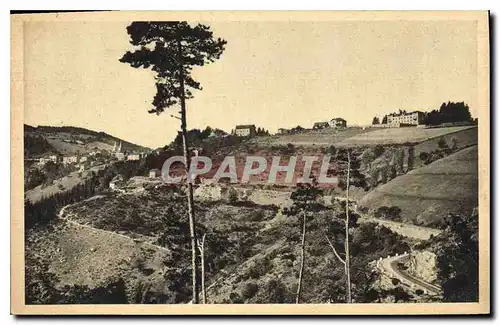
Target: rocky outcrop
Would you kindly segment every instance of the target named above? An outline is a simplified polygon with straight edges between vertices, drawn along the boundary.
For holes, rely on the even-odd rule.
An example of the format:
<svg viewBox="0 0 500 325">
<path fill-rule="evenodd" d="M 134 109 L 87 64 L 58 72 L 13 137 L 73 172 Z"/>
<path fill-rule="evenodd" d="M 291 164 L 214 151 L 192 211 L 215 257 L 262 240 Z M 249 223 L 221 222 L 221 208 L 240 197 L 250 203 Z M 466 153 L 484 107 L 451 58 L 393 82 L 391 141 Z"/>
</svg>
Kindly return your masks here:
<svg viewBox="0 0 500 325">
<path fill-rule="evenodd" d="M 408 261 L 408 267 L 407 272 L 412 275 L 427 282 L 431 283 L 435 283 L 437 279 L 437 274 L 436 255 L 429 251 L 419 251 L 417 252 L 412 252 Z"/>
</svg>

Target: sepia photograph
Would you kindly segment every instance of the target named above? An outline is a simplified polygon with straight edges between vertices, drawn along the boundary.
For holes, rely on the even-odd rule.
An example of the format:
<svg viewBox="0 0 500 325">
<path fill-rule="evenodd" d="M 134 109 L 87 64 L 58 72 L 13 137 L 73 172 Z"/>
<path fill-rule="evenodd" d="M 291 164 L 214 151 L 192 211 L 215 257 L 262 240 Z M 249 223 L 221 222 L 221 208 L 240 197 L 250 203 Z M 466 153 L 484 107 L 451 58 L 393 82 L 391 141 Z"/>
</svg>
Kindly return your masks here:
<svg viewBox="0 0 500 325">
<path fill-rule="evenodd" d="M 113 12 L 11 14 L 11 314 L 281 314 L 349 315 L 370 314 L 490 314 L 490 100 L 489 15 L 488 11 L 240 12 Z"/>
</svg>

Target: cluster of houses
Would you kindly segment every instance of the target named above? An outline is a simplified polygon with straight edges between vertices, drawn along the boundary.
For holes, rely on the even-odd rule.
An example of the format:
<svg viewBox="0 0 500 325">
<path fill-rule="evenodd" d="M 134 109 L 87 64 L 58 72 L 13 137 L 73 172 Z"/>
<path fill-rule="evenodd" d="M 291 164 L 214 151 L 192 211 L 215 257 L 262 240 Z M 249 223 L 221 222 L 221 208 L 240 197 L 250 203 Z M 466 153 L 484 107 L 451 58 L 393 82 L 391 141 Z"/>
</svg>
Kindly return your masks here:
<svg viewBox="0 0 500 325">
<path fill-rule="evenodd" d="M 339 129 L 346 128 L 347 126 L 347 122 L 345 119 L 341 118 L 334 118 L 330 120 L 322 122 L 315 122 L 313 125 L 312 129 L 314 130 L 330 128 Z M 300 127 L 295 127 L 297 128 L 289 129 L 279 128 L 278 130 L 278 134 L 288 134 L 300 132 L 304 130 L 304 129 Z"/>
<path fill-rule="evenodd" d="M 38 159 L 38 164 L 42 166 L 43 166 L 49 162 L 57 163 L 60 162 L 64 164 L 65 165 L 71 165 L 75 164 L 74 167 L 78 169 L 80 171 L 84 171 L 89 165 L 87 156 L 81 156 L 73 155 L 67 156 L 51 155 L 46 157 L 42 157 Z"/>
<path fill-rule="evenodd" d="M 52 155 L 44 157 L 38 158 L 38 164 L 42 166 L 48 163 L 48 162 L 61 163 L 65 165 L 72 165 L 80 171 L 86 170 L 91 164 L 88 158 L 95 156 L 101 152 L 97 150 L 89 152 L 85 155 L 68 155 L 64 156 L 58 155 Z M 146 154 L 142 153 L 128 153 L 122 151 L 122 145 L 121 141 L 118 143 L 115 141 L 111 154 L 113 156 L 117 159 L 120 160 L 136 161 L 141 159 Z"/>
<path fill-rule="evenodd" d="M 312 129 L 337 128 L 335 129 L 346 128 L 347 126 L 347 121 L 342 118 L 334 118 L 330 120 L 323 122 L 315 122 Z M 257 135 L 257 130 L 254 124 L 249 125 L 236 125 L 234 132 L 235 136 L 245 137 L 249 137 Z M 288 134 L 300 132 L 306 129 L 299 126 L 291 129 L 279 128 L 278 130 L 278 134 Z"/>
<path fill-rule="evenodd" d="M 341 118 L 334 118 L 329 121 L 323 122 L 317 122 L 313 124 L 313 129 L 336 128 L 346 128 L 347 126 L 347 122 L 345 119 Z"/>
</svg>

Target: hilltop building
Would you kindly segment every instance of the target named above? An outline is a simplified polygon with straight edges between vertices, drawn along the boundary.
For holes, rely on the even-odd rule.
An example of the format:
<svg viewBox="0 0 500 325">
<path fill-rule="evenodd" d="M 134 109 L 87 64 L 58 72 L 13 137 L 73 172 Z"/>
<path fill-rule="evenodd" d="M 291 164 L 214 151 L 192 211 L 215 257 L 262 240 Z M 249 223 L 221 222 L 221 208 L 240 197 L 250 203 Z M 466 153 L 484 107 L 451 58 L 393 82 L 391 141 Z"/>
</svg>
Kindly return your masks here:
<svg viewBox="0 0 500 325">
<path fill-rule="evenodd" d="M 329 126 L 335 128 L 346 128 L 347 126 L 347 121 L 341 118 L 334 118 L 329 121 Z"/>
<path fill-rule="evenodd" d="M 283 128 L 279 128 L 278 130 L 278 134 L 282 135 L 289 134 L 290 132 L 290 130 L 288 129 Z"/>
<path fill-rule="evenodd" d="M 401 111 L 398 113 L 393 113 L 388 115 L 387 118 L 387 124 L 391 126 L 396 126 L 415 125 L 419 125 L 424 123 L 425 114 L 424 113 L 420 111 L 416 111 L 410 112 Z"/>
<path fill-rule="evenodd" d="M 235 128 L 235 132 L 233 133 L 237 136 L 252 136 L 256 135 L 256 129 L 255 125 L 251 124 L 253 125 L 237 125 Z"/>
<path fill-rule="evenodd" d="M 329 122 L 315 122 L 313 126 L 313 129 L 322 129 L 330 127 L 330 126 Z"/>
</svg>

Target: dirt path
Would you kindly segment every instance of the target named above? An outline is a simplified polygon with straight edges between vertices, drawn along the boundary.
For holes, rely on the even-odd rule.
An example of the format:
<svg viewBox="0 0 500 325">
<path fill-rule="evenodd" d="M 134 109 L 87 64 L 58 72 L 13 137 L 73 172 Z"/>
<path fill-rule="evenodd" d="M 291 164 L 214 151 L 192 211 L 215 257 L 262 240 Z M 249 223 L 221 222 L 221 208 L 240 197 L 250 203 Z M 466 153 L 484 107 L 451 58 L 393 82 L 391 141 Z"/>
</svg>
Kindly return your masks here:
<svg viewBox="0 0 500 325">
<path fill-rule="evenodd" d="M 350 199 L 350 202 L 355 202 L 354 212 L 360 216 L 359 222 L 362 223 L 374 222 L 384 226 L 397 233 L 404 236 L 420 240 L 428 240 L 431 236 L 436 236 L 440 234 L 441 230 L 434 228 L 419 226 L 411 224 L 376 218 L 371 215 L 369 215 L 358 210 L 357 201 Z M 334 197 L 335 200 L 345 201 L 345 197 Z"/>
<path fill-rule="evenodd" d="M 113 231 L 103 230 L 105 229 L 96 228 L 87 224 L 82 224 L 67 218 L 69 217 L 64 215 L 66 208 L 72 204 L 64 206 L 58 213 L 58 218 L 65 221 L 69 224 L 78 227 L 90 229 L 97 232 L 108 235 L 124 238 L 141 244 L 141 245 L 151 247 L 155 249 L 158 249 L 165 252 L 169 252 L 171 251 L 167 248 L 145 241 L 139 240 L 137 238 L 133 238 L 129 236 L 117 233 Z M 87 200 L 96 199 L 94 197 Z"/>
</svg>

